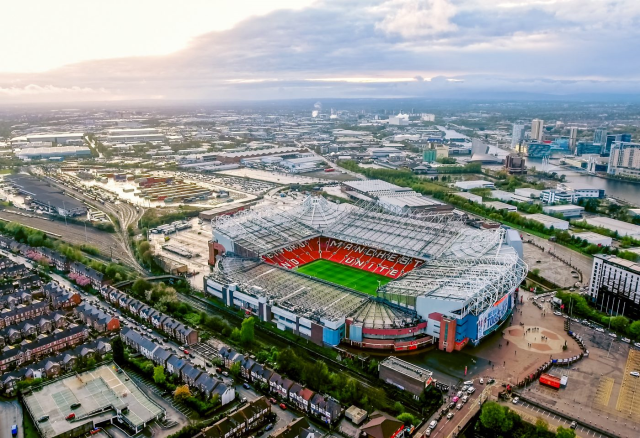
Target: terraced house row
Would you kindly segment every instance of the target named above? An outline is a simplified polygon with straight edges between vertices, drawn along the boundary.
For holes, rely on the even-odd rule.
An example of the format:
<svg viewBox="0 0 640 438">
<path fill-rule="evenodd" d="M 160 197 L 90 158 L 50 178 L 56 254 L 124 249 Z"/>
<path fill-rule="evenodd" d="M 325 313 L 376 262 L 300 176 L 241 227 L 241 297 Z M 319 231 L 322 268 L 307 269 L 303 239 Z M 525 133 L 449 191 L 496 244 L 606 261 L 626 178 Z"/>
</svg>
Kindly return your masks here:
<svg viewBox="0 0 640 438">
<path fill-rule="evenodd" d="M 17 383 L 25 379 L 40 378 L 46 377 L 53 378 L 65 373 L 71 372 L 79 359 L 87 359 L 103 355 L 111 351 L 111 346 L 109 338 L 101 338 L 83 344 L 54 356 L 46 358 L 17 370 L 4 374 L 0 379 L 0 387 L 5 393 L 10 394 L 15 391 Z"/>
<path fill-rule="evenodd" d="M 86 327 L 77 325 L 71 325 L 63 330 L 59 330 L 47 336 L 40 337 L 33 341 L 29 342 L 24 342 L 15 346 L 4 349 L 0 355 L 0 373 L 6 372 L 21 366 L 26 363 L 39 360 L 43 357 L 56 353 L 64 349 L 78 345 L 85 342 L 88 338 L 88 331 Z"/>
<path fill-rule="evenodd" d="M 124 311 L 152 325 L 157 329 L 162 331 L 182 344 L 187 345 L 191 345 L 198 342 L 198 331 L 184 325 L 170 316 L 158 311 L 142 302 L 111 286 L 107 285 L 101 288 L 100 292 L 103 298 Z"/>
<path fill-rule="evenodd" d="M 137 352 L 157 365 L 162 365 L 169 374 L 178 377 L 181 381 L 200 392 L 204 397 L 209 398 L 217 393 L 223 406 L 235 400 L 235 390 L 232 386 L 228 386 L 218 380 L 211 375 L 195 366 L 187 360 L 178 357 L 146 337 L 129 328 L 123 328 L 120 334 L 124 343 Z"/>
<path fill-rule="evenodd" d="M 222 347 L 219 352 L 225 367 L 229 369 L 236 363 L 240 364 L 241 375 L 246 381 L 267 385 L 271 393 L 286 401 L 299 410 L 314 416 L 328 424 L 336 423 L 342 414 L 343 409 L 339 402 L 329 397 L 324 396 L 304 387 L 298 383 L 281 375 L 248 357 L 227 347 Z"/>
<path fill-rule="evenodd" d="M 22 321 L 10 326 L 0 329 L 0 347 L 4 347 L 7 345 L 15 344 L 24 340 L 40 335 L 48 334 L 57 329 L 63 329 L 69 324 L 64 315 L 58 312 L 50 314 L 46 314 Z"/>
<path fill-rule="evenodd" d="M 258 429 L 266 423 L 271 412 L 271 406 L 264 396 L 244 405 L 232 414 L 226 416 L 212 425 L 204 429 L 193 438 L 239 438 L 248 435 L 250 432 Z"/>
</svg>

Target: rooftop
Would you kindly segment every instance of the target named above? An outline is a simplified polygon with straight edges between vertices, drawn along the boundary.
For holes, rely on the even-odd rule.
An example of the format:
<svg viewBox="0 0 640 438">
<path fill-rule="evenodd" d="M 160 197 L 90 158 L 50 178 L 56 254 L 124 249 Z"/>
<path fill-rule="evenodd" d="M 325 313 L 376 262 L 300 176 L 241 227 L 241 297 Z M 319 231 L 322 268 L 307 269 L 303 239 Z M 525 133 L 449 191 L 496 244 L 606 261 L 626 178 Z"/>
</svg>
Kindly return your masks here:
<svg viewBox="0 0 640 438">
<path fill-rule="evenodd" d="M 433 373 L 423 368 L 400 359 L 396 357 L 390 356 L 380 362 L 380 366 L 382 366 L 403 374 L 413 379 L 426 383 L 431 377 Z"/>
<path fill-rule="evenodd" d="M 125 380 L 126 374 L 116 374 L 116 364 L 108 364 L 93 370 L 52 382 L 44 385 L 38 390 L 24 397 L 24 402 L 34 421 L 46 414 L 50 417 L 48 421 L 43 423 L 35 422 L 42 436 L 46 438 L 56 436 L 77 428 L 79 424 L 83 422 L 82 416 L 104 409 L 108 409 L 103 413 L 86 418 L 86 422 L 106 420 L 116 416 L 116 411 L 128 406 L 129 410 L 123 417 L 134 427 L 138 427 L 164 413 L 163 409 L 151 400 L 130 380 Z M 65 421 L 65 417 L 72 412 L 76 413 L 76 422 Z M 69 407 L 75 403 L 81 403 L 81 407 L 74 409 Z"/>
</svg>

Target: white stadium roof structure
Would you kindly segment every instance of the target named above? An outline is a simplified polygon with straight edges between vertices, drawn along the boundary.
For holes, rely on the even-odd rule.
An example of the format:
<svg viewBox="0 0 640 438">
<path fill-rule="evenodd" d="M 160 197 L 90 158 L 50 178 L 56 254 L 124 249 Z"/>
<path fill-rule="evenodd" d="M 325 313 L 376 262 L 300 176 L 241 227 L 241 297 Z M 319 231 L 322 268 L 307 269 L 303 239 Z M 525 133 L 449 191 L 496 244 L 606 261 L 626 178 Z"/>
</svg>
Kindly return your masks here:
<svg viewBox="0 0 640 438">
<path fill-rule="evenodd" d="M 506 229 L 475 229 L 467 226 L 459 215 L 439 212 L 412 213 L 408 212 L 390 212 L 373 203 L 352 205 L 336 204 L 325 199 L 308 197 L 303 202 L 284 211 L 269 207 L 217 219 L 214 224 L 214 235 L 222 235 L 255 254 L 256 258 L 246 259 L 230 254 L 219 261 L 213 275 L 227 284 L 237 283 L 241 291 L 267 300 L 306 318 L 320 320 L 335 320 L 350 317 L 359 322 L 380 327 L 402 327 L 416 321 L 416 301 L 420 297 L 456 303 L 457 313 L 478 315 L 522 282 L 528 269 L 514 248 L 504 244 Z M 277 266 L 267 264 L 257 257 L 300 241 L 322 235 L 426 260 L 423 264 L 381 288 L 375 297 Z"/>
<path fill-rule="evenodd" d="M 300 204 L 288 210 L 281 210 L 268 206 L 244 211 L 233 216 L 218 216 L 213 224 L 214 232 L 225 236 L 243 248 L 258 255 L 262 255 L 297 242 L 321 235 L 357 244 L 378 247 L 385 250 L 407 256 L 426 259 L 435 257 L 447 249 L 448 245 L 458 239 L 461 231 L 466 229 L 462 216 L 446 213 L 416 213 L 402 210 L 390 211 L 377 203 L 364 201 L 354 205 L 336 204 L 325 199 L 309 196 Z"/>
</svg>

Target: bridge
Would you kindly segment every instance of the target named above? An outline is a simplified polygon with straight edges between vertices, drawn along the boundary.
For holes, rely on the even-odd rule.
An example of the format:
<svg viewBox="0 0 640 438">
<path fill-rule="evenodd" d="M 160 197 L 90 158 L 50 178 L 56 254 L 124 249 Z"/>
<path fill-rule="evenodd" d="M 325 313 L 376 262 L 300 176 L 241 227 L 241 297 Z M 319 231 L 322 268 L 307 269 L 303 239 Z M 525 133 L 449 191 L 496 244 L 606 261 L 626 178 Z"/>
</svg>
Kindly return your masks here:
<svg viewBox="0 0 640 438">
<path fill-rule="evenodd" d="M 144 280 L 151 282 L 156 282 L 166 280 L 180 280 L 186 277 L 166 274 L 168 275 L 163 275 L 147 277 L 143 277 Z M 120 289 L 132 285 L 136 280 L 125 280 L 127 281 L 122 281 L 112 285 L 116 288 Z"/>
</svg>

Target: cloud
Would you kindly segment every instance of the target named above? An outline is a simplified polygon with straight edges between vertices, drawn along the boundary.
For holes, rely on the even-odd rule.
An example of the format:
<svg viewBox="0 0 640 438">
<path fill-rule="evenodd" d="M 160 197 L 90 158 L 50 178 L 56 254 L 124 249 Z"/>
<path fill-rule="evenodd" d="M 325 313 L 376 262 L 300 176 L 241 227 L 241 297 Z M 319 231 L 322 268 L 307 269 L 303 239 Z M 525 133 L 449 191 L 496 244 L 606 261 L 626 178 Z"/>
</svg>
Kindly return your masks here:
<svg viewBox="0 0 640 438">
<path fill-rule="evenodd" d="M 456 30 L 457 26 L 449 20 L 456 14 L 456 8 L 447 0 L 389 0 L 378 6 L 373 10 L 384 15 L 384 19 L 376 24 L 377 28 L 391 34 L 398 34 L 405 38 L 411 38 L 435 35 Z"/>
<path fill-rule="evenodd" d="M 200 35 L 186 48 L 169 55 L 89 61 L 41 73 L 0 75 L 0 101 L 99 99 L 148 99 L 152 98 L 205 100 L 352 97 L 459 97 L 511 93 L 515 95 L 590 93 L 640 93 L 640 58 L 633 56 L 640 36 L 640 26 L 630 25 L 623 29 L 613 25 L 601 26 L 591 13 L 609 22 L 608 13 L 626 23 L 640 22 L 640 6 L 621 0 L 628 7 L 627 16 L 610 2 L 589 1 L 589 14 L 578 11 L 572 16 L 569 9 L 580 9 L 580 1 L 560 0 L 553 2 L 512 0 L 508 6 L 482 0 L 428 0 L 420 2 L 405 0 L 324 0 L 297 10 L 278 10 L 264 16 L 250 18 L 227 30 Z"/>
</svg>

